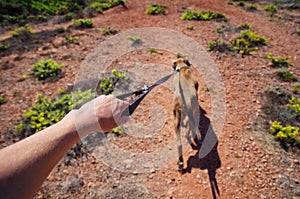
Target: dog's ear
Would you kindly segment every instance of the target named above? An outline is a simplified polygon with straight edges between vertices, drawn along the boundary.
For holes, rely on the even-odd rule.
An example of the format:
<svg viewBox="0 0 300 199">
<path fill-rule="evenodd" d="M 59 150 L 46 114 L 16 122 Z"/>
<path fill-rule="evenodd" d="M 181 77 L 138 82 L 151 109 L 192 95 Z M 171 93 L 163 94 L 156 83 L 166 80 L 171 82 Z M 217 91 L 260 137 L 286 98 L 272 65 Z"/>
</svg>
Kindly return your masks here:
<svg viewBox="0 0 300 199">
<path fill-rule="evenodd" d="M 182 61 L 188 66 L 192 66 L 191 65 L 189 61 L 185 59 L 185 60 Z"/>
</svg>

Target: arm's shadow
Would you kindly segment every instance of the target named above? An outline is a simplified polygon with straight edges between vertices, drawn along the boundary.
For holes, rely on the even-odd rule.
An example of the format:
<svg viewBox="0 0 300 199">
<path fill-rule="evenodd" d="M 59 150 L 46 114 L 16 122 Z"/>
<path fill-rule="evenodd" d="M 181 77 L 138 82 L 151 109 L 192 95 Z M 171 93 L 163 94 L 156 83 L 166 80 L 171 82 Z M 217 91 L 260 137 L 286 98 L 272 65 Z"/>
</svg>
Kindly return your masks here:
<svg viewBox="0 0 300 199">
<path fill-rule="evenodd" d="M 183 173 L 190 173 L 193 167 L 194 168 L 198 168 L 202 170 L 203 170 L 207 169 L 209 177 L 212 194 L 214 199 L 216 198 L 216 192 L 219 196 L 220 194 L 216 178 L 216 170 L 221 167 L 221 160 L 220 160 L 217 148 L 218 144 L 218 140 L 216 143 L 212 148 L 212 149 L 204 158 L 200 159 L 199 158 L 199 152 L 201 147 L 201 143 L 202 143 L 208 131 L 210 130 L 213 135 L 209 135 L 211 136 L 215 136 L 216 141 L 217 137 L 212 127 L 210 127 L 211 123 L 209 118 L 206 115 L 206 111 L 199 106 L 200 112 L 199 130 L 201 134 L 201 140 L 197 140 L 196 136 L 194 136 L 194 143 L 198 144 L 197 145 L 191 144 L 193 149 L 196 149 L 197 151 L 196 155 L 188 157 L 187 166 L 183 171 Z"/>
</svg>

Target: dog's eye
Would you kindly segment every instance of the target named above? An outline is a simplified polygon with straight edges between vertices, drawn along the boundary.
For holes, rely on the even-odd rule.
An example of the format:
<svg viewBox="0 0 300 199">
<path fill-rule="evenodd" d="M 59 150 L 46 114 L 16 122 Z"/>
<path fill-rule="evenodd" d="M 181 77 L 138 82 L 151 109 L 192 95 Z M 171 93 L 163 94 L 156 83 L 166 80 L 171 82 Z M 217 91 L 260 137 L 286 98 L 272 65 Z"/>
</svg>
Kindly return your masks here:
<svg viewBox="0 0 300 199">
<path fill-rule="evenodd" d="M 187 66 L 191 66 L 191 65 L 188 60 L 183 60 L 183 61 Z"/>
</svg>

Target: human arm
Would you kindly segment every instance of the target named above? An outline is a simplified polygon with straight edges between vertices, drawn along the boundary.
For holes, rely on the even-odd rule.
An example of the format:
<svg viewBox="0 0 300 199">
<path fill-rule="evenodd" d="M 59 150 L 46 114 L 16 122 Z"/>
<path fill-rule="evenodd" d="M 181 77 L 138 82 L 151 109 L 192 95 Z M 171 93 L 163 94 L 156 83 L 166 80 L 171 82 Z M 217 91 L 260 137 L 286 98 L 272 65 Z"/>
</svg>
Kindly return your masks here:
<svg viewBox="0 0 300 199">
<path fill-rule="evenodd" d="M 111 95 L 107 96 L 101 96 L 89 102 L 78 110 L 74 110 L 70 112 L 59 122 L 19 142 L 0 150 L 0 198 L 32 198 L 35 193 L 54 167 L 70 148 L 84 136 L 93 131 L 100 131 L 105 132 L 125 122 L 129 118 L 121 115 L 128 105 L 128 103 L 117 99 Z"/>
</svg>

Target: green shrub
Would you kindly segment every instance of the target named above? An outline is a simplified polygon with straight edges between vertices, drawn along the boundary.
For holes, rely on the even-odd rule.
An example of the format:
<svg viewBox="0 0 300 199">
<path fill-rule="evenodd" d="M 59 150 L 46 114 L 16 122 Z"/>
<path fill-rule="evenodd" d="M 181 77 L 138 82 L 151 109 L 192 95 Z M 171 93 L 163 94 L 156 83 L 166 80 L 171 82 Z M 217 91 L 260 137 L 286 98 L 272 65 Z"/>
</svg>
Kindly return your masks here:
<svg viewBox="0 0 300 199">
<path fill-rule="evenodd" d="M 272 14 L 276 13 L 278 9 L 277 6 L 276 6 L 272 4 L 270 5 L 268 5 L 264 7 L 264 11 L 270 12 Z"/>
<path fill-rule="evenodd" d="M 243 24 L 242 24 L 239 26 L 238 27 L 239 30 L 250 30 L 252 26 L 250 24 L 246 23 L 245 23 Z"/>
<path fill-rule="evenodd" d="M 94 97 L 94 93 L 90 90 L 80 91 L 74 92 L 67 94 L 62 95 L 62 96 L 51 99 L 45 96 L 44 97 L 40 94 L 37 95 L 37 103 L 33 104 L 31 108 L 23 113 L 24 118 L 19 124 L 14 127 L 14 132 L 20 135 L 28 136 L 44 129 L 56 123 L 62 119 L 68 112 L 74 109 L 79 107 Z"/>
<path fill-rule="evenodd" d="M 113 35 L 117 33 L 118 31 L 115 29 L 111 27 L 107 27 L 109 28 L 106 28 L 102 30 L 101 29 L 101 34 L 104 35 Z"/>
<path fill-rule="evenodd" d="M 147 49 L 148 53 L 152 54 L 153 53 L 157 53 L 158 52 L 157 49 L 153 48 L 149 48 Z"/>
<path fill-rule="evenodd" d="M 298 136 L 299 129 L 298 127 L 290 126 L 282 126 L 280 122 L 275 121 L 271 124 L 270 131 L 276 136 L 274 137 L 282 141 L 289 139 L 293 139 L 292 140 L 296 139 L 297 134 Z"/>
<path fill-rule="evenodd" d="M 127 36 L 127 38 L 133 42 L 133 46 L 135 44 L 139 44 L 143 41 L 139 38 L 141 37 L 135 36 Z"/>
<path fill-rule="evenodd" d="M 259 47 L 263 45 L 267 45 L 268 42 L 266 38 L 263 36 L 262 37 L 258 35 L 250 30 L 245 30 L 247 31 L 241 31 L 240 33 L 240 37 L 235 39 L 231 40 L 231 45 L 232 45 L 234 50 L 243 55 L 246 55 L 253 51 L 257 51 Z"/>
<path fill-rule="evenodd" d="M 182 53 L 178 52 L 176 55 L 177 58 L 186 58 L 187 56 L 187 54 Z"/>
<path fill-rule="evenodd" d="M 235 4 L 238 6 L 244 7 L 245 6 L 245 2 L 244 1 L 240 1 Z"/>
<path fill-rule="evenodd" d="M 84 1 L 80 0 L 32 0 L 31 3 L 31 8 L 33 11 L 33 13 L 41 14 L 46 16 L 58 14 L 65 14 L 73 11 L 78 10 L 84 6 Z"/>
<path fill-rule="evenodd" d="M 71 21 L 74 17 L 75 14 L 71 12 L 69 13 L 67 13 L 64 17 L 65 20 L 67 21 Z"/>
<path fill-rule="evenodd" d="M 119 127 L 120 126 L 116 127 L 112 129 L 112 133 L 113 133 L 118 136 L 121 135 L 122 135 L 123 132 L 121 128 Z"/>
<path fill-rule="evenodd" d="M 0 52 L 3 51 L 7 50 L 11 45 L 10 43 L 0 43 Z"/>
<path fill-rule="evenodd" d="M 207 48 L 207 49 L 209 52 L 214 51 L 225 52 L 234 51 L 231 45 L 223 41 L 221 42 L 217 41 L 213 41 L 215 42 L 209 42 Z"/>
<path fill-rule="evenodd" d="M 194 30 L 194 26 L 190 25 L 189 25 L 185 27 L 187 28 L 185 29 L 190 30 Z"/>
<path fill-rule="evenodd" d="M 38 80 L 43 80 L 49 77 L 52 77 L 57 75 L 61 72 L 61 68 L 63 65 L 64 64 L 60 65 L 56 62 L 53 60 L 49 59 L 47 60 L 43 60 L 39 61 L 33 65 L 32 66 L 32 75 Z"/>
<path fill-rule="evenodd" d="M 153 15 L 164 14 L 162 15 L 166 14 L 166 11 L 167 7 L 163 5 L 155 4 L 148 6 L 147 11 L 146 9 L 146 14 Z"/>
<path fill-rule="evenodd" d="M 296 33 L 299 37 L 300 35 L 300 30 L 296 30 Z"/>
<path fill-rule="evenodd" d="M 105 77 L 101 80 L 100 87 L 103 94 L 111 94 L 113 91 L 113 87 L 111 79 L 109 77 Z"/>
<path fill-rule="evenodd" d="M 225 32 L 226 31 L 230 30 L 229 29 L 229 27 L 225 25 L 222 25 L 216 29 L 217 33 L 221 33 L 220 34 Z"/>
<path fill-rule="evenodd" d="M 73 22 L 73 26 L 76 28 L 90 28 L 94 27 L 94 25 L 91 19 L 80 19 L 76 20 L 71 21 Z"/>
<path fill-rule="evenodd" d="M 297 81 L 297 79 L 291 71 L 288 70 L 290 69 L 284 68 L 279 68 L 276 72 L 279 78 L 280 78 L 284 81 L 289 82 L 293 81 Z"/>
<path fill-rule="evenodd" d="M 250 30 L 245 30 L 247 31 L 241 31 L 240 36 L 245 39 L 249 41 L 250 42 L 252 46 L 256 46 L 267 45 L 268 43 L 267 39 L 263 36 L 260 36 L 258 35 L 254 32 Z"/>
<path fill-rule="evenodd" d="M 79 40 L 79 37 L 75 36 L 74 37 L 67 35 L 65 37 L 65 43 L 70 43 L 68 44 L 73 43 L 74 43 Z"/>
<path fill-rule="evenodd" d="M 5 97 L 1 96 L 0 97 L 0 105 L 1 105 L 7 102 L 7 99 Z"/>
<path fill-rule="evenodd" d="M 101 81 L 99 86 L 103 94 L 111 94 L 113 92 L 114 88 L 118 81 L 122 79 L 126 79 L 126 73 L 124 72 L 120 72 L 115 69 L 114 68 L 111 72 L 111 76 L 109 77 L 104 77 Z"/>
<path fill-rule="evenodd" d="M 113 7 L 120 5 L 124 5 L 126 4 L 126 0 L 108 0 L 110 1 L 96 0 L 98 1 L 92 2 L 89 6 L 89 7 L 94 9 L 98 12 L 101 13 L 103 13 L 103 11 L 107 10 Z"/>
<path fill-rule="evenodd" d="M 296 94 L 300 94 L 300 90 L 299 83 L 297 82 L 295 82 L 293 86 L 293 93 Z"/>
<path fill-rule="evenodd" d="M 298 116 L 299 114 L 300 116 L 300 98 L 295 98 L 297 97 L 292 96 L 292 98 L 290 99 L 288 104 L 286 105 L 292 108 Z"/>
<path fill-rule="evenodd" d="M 257 11 L 258 9 L 258 7 L 257 6 L 252 4 L 253 5 L 246 5 L 244 8 L 249 11 Z"/>
<path fill-rule="evenodd" d="M 30 38 L 34 32 L 30 25 L 26 24 L 25 26 L 20 27 L 15 30 L 11 32 L 10 33 L 11 36 L 19 41 L 23 42 L 29 39 L 30 39 Z"/>
<path fill-rule="evenodd" d="M 292 64 L 288 62 L 288 58 L 284 58 L 279 56 L 280 57 L 275 57 L 271 54 L 268 54 L 267 56 L 267 60 L 268 59 L 272 62 L 272 66 L 275 67 L 280 67 L 278 68 L 287 67 L 291 67 L 292 65 Z"/>
<path fill-rule="evenodd" d="M 225 15 L 226 14 L 221 13 L 217 13 L 210 10 L 204 11 L 199 11 L 187 10 L 181 17 L 182 20 L 201 20 L 206 21 L 216 19 L 220 19 L 226 21 L 227 19 Z"/>
</svg>

